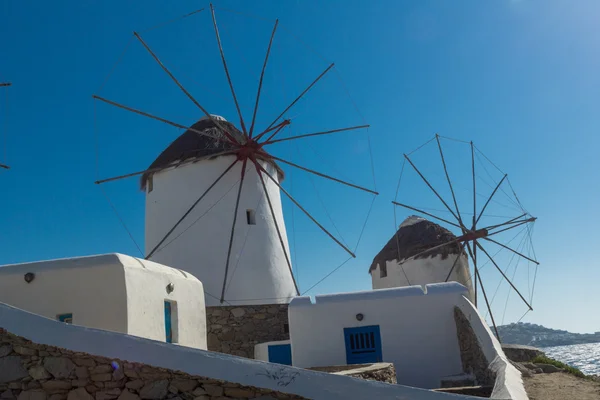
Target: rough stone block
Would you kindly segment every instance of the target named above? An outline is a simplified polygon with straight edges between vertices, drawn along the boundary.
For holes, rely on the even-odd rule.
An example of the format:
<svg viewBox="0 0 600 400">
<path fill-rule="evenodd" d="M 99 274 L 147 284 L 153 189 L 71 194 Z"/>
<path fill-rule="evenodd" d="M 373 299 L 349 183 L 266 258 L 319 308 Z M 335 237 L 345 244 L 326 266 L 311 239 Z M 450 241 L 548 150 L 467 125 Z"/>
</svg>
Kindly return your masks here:
<svg viewBox="0 0 600 400">
<path fill-rule="evenodd" d="M 12 382 L 29 376 L 28 372 L 22 364 L 21 357 L 19 356 L 6 356 L 0 359 L 0 383 L 7 382 Z"/>
<path fill-rule="evenodd" d="M 88 393 L 85 388 L 81 387 L 76 389 L 72 390 L 68 393 L 67 400 L 94 400 L 93 396 Z"/>
<path fill-rule="evenodd" d="M 44 360 L 44 368 L 54 377 L 58 379 L 62 379 L 70 377 L 75 370 L 76 366 L 69 358 L 63 357 L 46 357 Z"/>
<path fill-rule="evenodd" d="M 146 384 L 140 391 L 140 395 L 141 399 L 155 400 L 159 400 L 165 398 L 168 392 L 169 380 L 160 380 L 158 381 L 153 381 Z"/>
</svg>

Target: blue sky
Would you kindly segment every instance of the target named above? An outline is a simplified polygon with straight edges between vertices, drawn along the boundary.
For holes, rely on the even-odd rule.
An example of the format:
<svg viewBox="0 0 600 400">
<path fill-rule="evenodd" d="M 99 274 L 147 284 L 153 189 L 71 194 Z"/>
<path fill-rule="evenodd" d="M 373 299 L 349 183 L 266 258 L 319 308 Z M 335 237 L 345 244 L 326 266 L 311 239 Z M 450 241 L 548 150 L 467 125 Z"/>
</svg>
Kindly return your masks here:
<svg viewBox="0 0 600 400">
<path fill-rule="evenodd" d="M 370 289 L 367 271 L 373 257 L 395 232 L 392 204 L 404 154 L 430 139 L 435 133 L 467 141 L 471 140 L 506 173 L 525 208 L 538 218 L 533 241 L 540 264 L 535 287 L 533 310 L 522 320 L 579 332 L 600 331 L 600 319 L 593 306 L 598 303 L 599 264 L 592 250 L 600 238 L 598 232 L 600 187 L 594 174 L 600 169 L 597 106 L 600 99 L 600 31 L 595 27 L 600 8 L 596 2 L 531 1 L 461 2 L 417 1 L 314 1 L 248 2 L 223 0 L 216 3 L 221 33 L 235 84 L 247 119 L 250 115 L 265 48 L 275 18 L 281 19 L 264 88 L 258 122 L 265 126 L 332 61 L 337 66 L 288 116 L 295 120 L 285 136 L 370 122 L 371 130 L 339 134 L 272 150 L 275 154 L 371 188 L 375 186 L 370 168 L 371 152 L 378 192 L 355 258 L 309 293 Z M 205 12 L 159 29 L 144 32 L 148 28 L 206 5 L 195 1 L 165 2 L 84 1 L 65 3 L 0 2 L 0 80 L 13 82 L 0 117 L 9 117 L 2 131 L 3 161 L 13 166 L 10 172 L 1 172 L 0 264 L 119 251 L 134 255 L 140 254 L 93 180 L 145 168 L 180 131 L 101 104 L 95 107 L 90 95 L 95 93 L 189 125 L 201 116 L 151 59 L 138 42 L 131 42 L 122 60 L 105 79 L 136 29 L 208 110 L 234 121 L 236 116 L 218 56 L 209 14 Z M 285 184 L 329 229 L 338 229 L 352 248 L 357 242 L 372 196 L 288 170 Z M 284 200 L 285 216 L 301 290 L 306 290 L 346 259 L 346 255 Z M 143 246 L 143 197 L 135 179 L 103 186 L 138 243 Z M 444 143 L 453 181 L 464 189 L 458 196 L 462 207 L 470 210 L 468 148 L 449 141 Z M 413 205 L 444 208 L 409 171 L 404 178 L 399 198 Z M 494 308 L 506 323 L 518 320 L 526 309 L 513 293 L 507 311 L 503 311 L 509 286 L 502 284 Z M 439 155 L 431 144 L 414 154 L 415 161 L 441 185 Z M 532 285 L 531 267 L 515 274 L 515 285 L 527 291 Z M 492 292 L 500 281 L 498 271 L 486 270 L 484 285 Z M 261 16 L 263 20 L 226 12 L 225 8 Z M 481 169 L 480 192 L 491 193 Z M 494 203 L 488 213 L 500 213 L 503 205 Z M 409 214 L 398 208 L 398 223 Z M 510 259 L 497 259 L 503 267 Z"/>
</svg>

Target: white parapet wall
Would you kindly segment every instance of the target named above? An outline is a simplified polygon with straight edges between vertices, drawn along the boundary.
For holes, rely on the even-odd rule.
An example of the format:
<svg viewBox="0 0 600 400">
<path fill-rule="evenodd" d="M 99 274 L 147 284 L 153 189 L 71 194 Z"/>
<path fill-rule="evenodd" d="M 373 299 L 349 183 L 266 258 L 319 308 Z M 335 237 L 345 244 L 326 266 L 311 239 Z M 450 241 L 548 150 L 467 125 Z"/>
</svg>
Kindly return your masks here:
<svg viewBox="0 0 600 400">
<path fill-rule="evenodd" d="M 0 302 L 52 319 L 71 318 L 68 322 L 78 325 L 128 334 L 166 342 L 166 327 L 165 302 L 170 303 L 170 324 L 173 342 L 185 346 L 206 349 L 206 316 L 202 283 L 191 274 L 153 262 L 115 253 L 109 254 L 0 266 Z"/>
<path fill-rule="evenodd" d="M 347 364 L 347 352 L 344 328 L 379 326 L 382 357 L 380 361 L 393 363 L 396 369 L 398 383 L 418 387 L 431 389 L 440 387 L 441 377 L 462 374 L 462 364 L 453 311 L 455 307 L 467 293 L 466 288 L 456 282 L 446 283 L 359 292 L 316 296 L 314 299 L 309 297 L 298 297 L 292 300 L 289 307 L 290 336 L 292 344 L 292 365 L 304 368 Z"/>
<path fill-rule="evenodd" d="M 62 348 L 76 352 L 85 353 L 179 371 L 192 375 L 282 392 L 316 400 L 381 399 L 434 400 L 473 399 L 469 396 L 459 396 L 398 385 L 394 385 L 290 367 L 203 350 L 169 344 L 119 333 L 65 324 L 0 303 L 0 327 L 11 333 L 25 338 L 35 343 Z"/>
</svg>

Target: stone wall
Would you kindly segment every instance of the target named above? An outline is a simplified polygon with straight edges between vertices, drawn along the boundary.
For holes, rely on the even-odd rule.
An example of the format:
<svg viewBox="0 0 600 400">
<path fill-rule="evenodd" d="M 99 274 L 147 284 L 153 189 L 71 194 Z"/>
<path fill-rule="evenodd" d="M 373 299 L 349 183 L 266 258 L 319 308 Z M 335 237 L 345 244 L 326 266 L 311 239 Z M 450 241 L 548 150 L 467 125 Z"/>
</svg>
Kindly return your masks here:
<svg viewBox="0 0 600 400">
<path fill-rule="evenodd" d="M 254 358 L 254 346 L 259 343 L 289 339 L 289 333 L 285 331 L 288 323 L 288 304 L 273 304 L 271 305 L 243 306 L 223 306 L 206 308 L 208 350 L 249 358 Z"/>
<path fill-rule="evenodd" d="M 495 379 L 496 378 L 492 371 L 488 368 L 489 364 L 481 348 L 478 340 L 471 326 L 470 322 L 459 307 L 454 307 L 454 315 L 457 331 L 457 335 L 461 354 L 461 358 L 463 369 L 465 373 L 474 375 L 479 385 L 494 385 Z"/>
<path fill-rule="evenodd" d="M 516 362 L 529 362 L 535 359 L 536 357 L 546 355 L 543 351 L 537 348 L 531 346 L 508 344 L 502 344 L 502 349 L 509 360 Z"/>
<path fill-rule="evenodd" d="M 5 400 L 159 400 L 167 399 L 178 400 L 212 400 L 243 399 L 304 399 L 301 397 L 264 389 L 190 375 L 183 373 L 120 360 L 88 355 L 84 353 L 76 353 L 63 349 L 36 344 L 17 336 L 11 334 L 0 328 L 0 399 Z"/>
</svg>

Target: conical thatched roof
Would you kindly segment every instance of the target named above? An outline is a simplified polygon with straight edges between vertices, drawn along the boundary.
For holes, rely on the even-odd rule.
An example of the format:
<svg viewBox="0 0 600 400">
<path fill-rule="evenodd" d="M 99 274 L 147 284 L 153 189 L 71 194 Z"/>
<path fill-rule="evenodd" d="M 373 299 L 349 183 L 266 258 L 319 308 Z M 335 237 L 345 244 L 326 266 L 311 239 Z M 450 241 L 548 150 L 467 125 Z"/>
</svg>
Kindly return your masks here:
<svg viewBox="0 0 600 400">
<path fill-rule="evenodd" d="M 414 256 L 430 248 L 457 239 L 453 233 L 439 225 L 423 218 L 416 216 L 410 216 L 400 226 L 398 230 L 378 254 L 374 258 L 369 270 L 370 274 L 379 264 L 381 270 L 386 271 L 386 261 L 401 260 Z M 416 258 L 426 258 L 441 255 L 443 260 L 451 254 L 458 254 L 461 249 L 460 244 L 456 243 L 450 245 L 441 247 L 429 252 L 424 253 Z"/>
<path fill-rule="evenodd" d="M 231 155 L 235 153 L 237 147 L 224 140 L 215 139 L 205 135 L 201 135 L 191 130 L 187 130 L 169 145 L 155 160 L 148 168 L 149 169 L 166 167 L 184 161 L 202 158 L 213 155 L 219 154 L 220 155 L 214 157 L 230 154 L 220 154 L 221 153 L 231 151 Z M 203 131 L 214 137 L 220 138 L 224 138 L 223 134 L 217 127 L 212 120 L 207 117 L 203 117 L 190 128 L 196 131 Z M 234 138 L 242 143 L 246 141 L 245 135 L 232 124 L 219 116 L 213 114 L 212 118 L 218 120 L 220 125 Z M 148 179 L 153 173 L 144 173 L 140 181 L 141 189 L 145 190 Z M 284 175 L 282 170 L 278 167 L 276 163 L 271 160 L 270 161 L 277 169 L 280 182 Z"/>
</svg>

